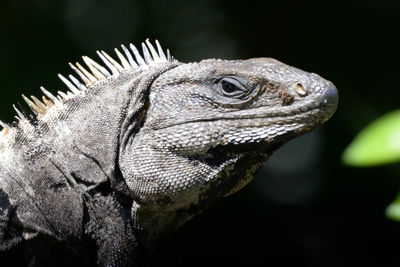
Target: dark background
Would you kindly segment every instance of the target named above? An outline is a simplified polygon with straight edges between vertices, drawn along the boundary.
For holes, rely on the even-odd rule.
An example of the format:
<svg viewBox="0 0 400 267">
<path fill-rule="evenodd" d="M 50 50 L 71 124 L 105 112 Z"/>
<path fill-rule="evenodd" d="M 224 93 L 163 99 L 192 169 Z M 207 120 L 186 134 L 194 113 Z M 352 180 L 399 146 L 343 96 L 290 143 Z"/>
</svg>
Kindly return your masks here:
<svg viewBox="0 0 400 267">
<path fill-rule="evenodd" d="M 0 119 L 10 123 L 15 115 L 11 105 L 21 101 L 21 94 L 41 96 L 40 84 L 53 92 L 66 89 L 56 77 L 57 73 L 67 74 L 72 73 L 66 62 L 81 61 L 79 56 L 85 54 L 96 58 L 95 51 L 100 48 L 112 53 L 113 48 L 130 42 L 138 44 L 147 38 L 158 39 L 179 60 L 185 62 L 209 58 L 231 59 L 257 57 L 272 57 L 305 70 L 315 72 L 334 82 L 340 93 L 339 109 L 330 121 L 319 130 L 290 142 L 272 158 L 251 184 L 236 194 L 220 201 L 180 229 L 168 243 L 160 247 L 152 258 L 151 266 L 222 266 L 230 264 L 277 266 L 400 266 L 400 223 L 389 221 L 384 215 L 385 208 L 394 198 L 400 186 L 400 165 L 360 169 L 345 167 L 340 162 L 341 153 L 357 133 L 372 120 L 400 106 L 399 55 L 400 1 L 293 1 L 164 1 L 159 0 L 141 1 L 109 1 L 81 0 L 61 1 L 39 0 L 31 1 L 1 0 L 0 8 Z"/>
</svg>

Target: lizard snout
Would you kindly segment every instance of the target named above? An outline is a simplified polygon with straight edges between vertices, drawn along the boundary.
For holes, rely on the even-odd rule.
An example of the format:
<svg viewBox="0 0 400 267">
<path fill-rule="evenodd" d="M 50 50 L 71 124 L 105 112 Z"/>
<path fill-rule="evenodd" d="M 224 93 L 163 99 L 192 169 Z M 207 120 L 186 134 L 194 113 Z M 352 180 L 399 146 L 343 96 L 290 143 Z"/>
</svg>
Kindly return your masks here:
<svg viewBox="0 0 400 267">
<path fill-rule="evenodd" d="M 335 86 L 330 82 L 329 82 L 324 92 L 321 94 L 320 99 L 321 102 L 323 106 L 327 106 L 326 107 L 331 109 L 336 110 L 336 109 L 338 102 L 338 92 Z"/>
</svg>

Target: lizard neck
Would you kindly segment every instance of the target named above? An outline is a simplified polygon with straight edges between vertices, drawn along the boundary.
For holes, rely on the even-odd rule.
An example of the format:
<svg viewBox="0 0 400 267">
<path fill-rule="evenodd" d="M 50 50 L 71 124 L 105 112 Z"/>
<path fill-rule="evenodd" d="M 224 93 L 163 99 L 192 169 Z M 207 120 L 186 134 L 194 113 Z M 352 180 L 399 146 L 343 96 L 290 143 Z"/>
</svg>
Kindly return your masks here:
<svg viewBox="0 0 400 267">
<path fill-rule="evenodd" d="M 267 153 L 261 153 L 257 152 L 252 152 L 242 153 L 234 157 L 226 154 L 226 159 L 222 161 L 218 172 L 205 183 L 201 190 L 192 190 L 185 192 L 187 198 L 174 202 L 169 199 L 165 198 L 163 204 L 157 205 L 153 203 L 149 205 L 134 203 L 132 210 L 132 217 L 136 225 L 140 244 L 150 251 L 154 249 L 159 243 L 162 243 L 170 237 L 175 231 L 192 218 L 205 210 L 216 201 L 237 191 L 251 181 L 255 172 L 263 166 L 268 157 Z M 181 167 L 172 169 L 182 173 L 182 166 L 183 162 L 178 162 Z M 209 170 L 203 169 L 199 173 L 209 172 Z M 221 159 L 224 155 L 217 155 Z M 170 177 L 175 175 L 169 173 Z M 176 157 L 173 161 L 177 162 Z M 198 163 L 198 167 L 202 164 Z"/>
</svg>

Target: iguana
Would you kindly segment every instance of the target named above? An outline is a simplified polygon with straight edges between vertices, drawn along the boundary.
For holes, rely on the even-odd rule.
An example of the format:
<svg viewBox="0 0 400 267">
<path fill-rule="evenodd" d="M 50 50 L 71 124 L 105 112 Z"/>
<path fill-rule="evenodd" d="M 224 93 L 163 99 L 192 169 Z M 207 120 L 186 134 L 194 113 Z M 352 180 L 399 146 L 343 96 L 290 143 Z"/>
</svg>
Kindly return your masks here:
<svg viewBox="0 0 400 267">
<path fill-rule="evenodd" d="M 121 46 L 123 53 L 115 49 L 119 62 L 103 51 L 96 51 L 104 65 L 99 64 L 87 56 L 82 56 L 87 68 L 78 63 L 70 65 L 79 78 L 59 76 L 69 89 L 67 93 L 59 92 L 56 96 L 41 87 L 44 95 L 41 99 L 22 97 L 31 109 L 31 114 L 14 105 L 17 114 L 16 121 L 11 125 L 1 122 L 0 143 L 0 248 L 4 266 L 8 257 L 21 264 L 41 266 L 67 265 L 134 266 L 142 251 L 149 249 L 215 201 L 235 192 L 247 184 L 272 153 L 289 140 L 318 127 L 334 114 L 338 101 L 338 94 L 334 85 L 316 74 L 303 71 L 270 58 L 256 58 L 245 60 L 229 60 L 211 59 L 185 64 L 174 59 L 167 50 L 166 56 L 157 40 L 154 47 L 147 39 L 142 45 L 142 56 L 134 45 Z"/>
</svg>

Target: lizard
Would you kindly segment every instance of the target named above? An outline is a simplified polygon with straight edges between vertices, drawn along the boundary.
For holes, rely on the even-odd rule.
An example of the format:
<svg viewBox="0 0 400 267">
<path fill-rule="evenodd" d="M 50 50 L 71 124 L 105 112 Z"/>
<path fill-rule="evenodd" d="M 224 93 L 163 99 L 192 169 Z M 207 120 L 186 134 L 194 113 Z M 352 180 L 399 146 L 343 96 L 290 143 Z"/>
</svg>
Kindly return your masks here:
<svg viewBox="0 0 400 267">
<path fill-rule="evenodd" d="M 115 50 L 118 61 L 103 51 L 97 51 L 101 64 L 86 56 L 81 57 L 86 65 L 68 63 L 79 78 L 70 74 L 67 78 L 59 74 L 60 79 L 68 88 L 67 92 L 59 91 L 56 95 L 41 87 L 43 94 L 41 101 L 34 96 L 23 98 L 32 111 L 28 112 L 21 106 L 13 106 L 17 114 L 15 121 L 11 124 L 0 121 L 1 128 L 0 137 L 0 259 L 18 258 L 21 264 L 41 266 L 63 265 L 132 266 L 140 264 L 140 255 L 154 247 L 190 219 L 204 210 L 214 202 L 239 190 L 251 181 L 255 174 L 275 151 L 289 140 L 319 127 L 334 114 L 338 103 L 338 93 L 334 84 L 316 74 L 297 69 L 272 58 L 255 58 L 244 60 L 207 59 L 198 62 L 184 63 L 178 61 L 155 40 L 155 46 L 147 39 L 142 45 L 142 53 L 132 44 Z"/>
</svg>

